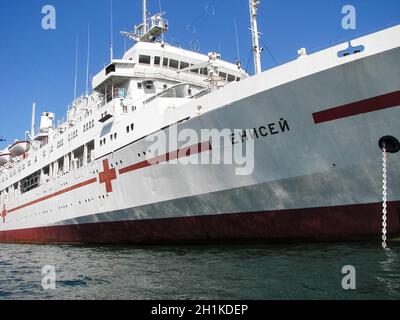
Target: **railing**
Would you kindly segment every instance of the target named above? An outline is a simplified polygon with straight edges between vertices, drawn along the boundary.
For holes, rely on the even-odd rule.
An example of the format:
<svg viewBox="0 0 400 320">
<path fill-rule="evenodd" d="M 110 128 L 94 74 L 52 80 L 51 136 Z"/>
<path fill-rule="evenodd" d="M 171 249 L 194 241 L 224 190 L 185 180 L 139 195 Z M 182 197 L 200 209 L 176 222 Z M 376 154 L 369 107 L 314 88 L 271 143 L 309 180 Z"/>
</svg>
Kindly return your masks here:
<svg viewBox="0 0 400 320">
<path fill-rule="evenodd" d="M 110 102 L 116 99 L 125 99 L 126 97 L 126 92 L 125 88 L 114 88 L 114 89 L 106 94 L 102 101 L 99 102 L 95 105 L 92 107 L 97 107 L 97 109 L 99 109 L 103 107 L 109 103 Z"/>
<path fill-rule="evenodd" d="M 103 99 L 103 103 L 99 105 L 99 108 L 107 104 L 115 99 L 125 99 L 126 97 L 126 92 L 125 88 L 114 88 L 112 91 L 108 92 L 107 93 L 104 100 Z"/>
<path fill-rule="evenodd" d="M 125 88 L 114 88 L 112 92 L 107 95 L 107 99 L 122 99 L 126 98 L 126 92 Z"/>
<path fill-rule="evenodd" d="M 189 86 L 189 83 L 180 83 L 178 84 L 173 86 L 159 93 L 154 95 L 143 102 L 144 105 L 148 104 L 153 101 L 160 97 L 173 98 L 184 98 L 189 97 L 189 93 L 188 95 L 183 95 L 182 92 L 178 91 L 180 88 Z"/>
</svg>

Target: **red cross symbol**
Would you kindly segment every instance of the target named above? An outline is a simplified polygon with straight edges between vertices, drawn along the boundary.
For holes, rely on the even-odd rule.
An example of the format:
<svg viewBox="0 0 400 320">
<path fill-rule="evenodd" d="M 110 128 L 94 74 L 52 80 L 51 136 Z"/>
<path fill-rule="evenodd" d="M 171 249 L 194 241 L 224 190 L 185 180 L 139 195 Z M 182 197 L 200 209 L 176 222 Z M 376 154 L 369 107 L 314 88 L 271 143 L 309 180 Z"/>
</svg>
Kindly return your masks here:
<svg viewBox="0 0 400 320">
<path fill-rule="evenodd" d="M 109 168 L 109 164 L 108 160 L 103 160 L 103 165 L 104 171 L 99 174 L 99 179 L 101 184 L 105 183 L 106 187 L 106 192 L 109 193 L 113 191 L 112 185 L 112 181 L 117 179 L 116 171 L 115 168 L 111 169 Z"/>
<path fill-rule="evenodd" d="M 2 210 L 1 215 L 3 219 L 3 223 L 5 223 L 5 220 L 7 215 L 7 211 L 5 207 L 5 206 L 4 204 L 3 211 Z"/>
</svg>

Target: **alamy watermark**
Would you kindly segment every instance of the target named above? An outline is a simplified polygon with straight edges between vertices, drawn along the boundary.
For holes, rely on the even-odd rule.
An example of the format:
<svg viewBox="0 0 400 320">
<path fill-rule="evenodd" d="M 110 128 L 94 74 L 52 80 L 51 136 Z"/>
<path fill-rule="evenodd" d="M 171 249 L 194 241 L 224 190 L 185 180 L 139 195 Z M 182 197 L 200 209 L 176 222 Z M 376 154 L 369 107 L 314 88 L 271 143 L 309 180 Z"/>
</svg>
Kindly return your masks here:
<svg viewBox="0 0 400 320">
<path fill-rule="evenodd" d="M 346 30 L 355 30 L 357 27 L 357 19 L 356 8 L 352 5 L 344 5 L 342 9 L 342 14 L 346 15 L 342 18 L 342 28 Z"/>
<path fill-rule="evenodd" d="M 356 270 L 354 266 L 350 265 L 347 265 L 342 268 L 342 274 L 344 274 L 345 275 L 342 280 L 342 288 L 345 290 L 356 290 Z"/>
<path fill-rule="evenodd" d="M 147 153 L 146 151 L 147 162 L 151 165 L 160 164 L 205 165 L 228 165 L 235 169 L 235 174 L 241 176 L 252 175 L 255 168 L 255 145 L 256 141 L 267 139 L 290 132 L 291 128 L 287 120 L 282 118 L 278 121 L 269 123 L 249 129 L 201 129 L 197 130 L 189 128 L 178 130 L 176 126 L 171 127 L 145 139 L 151 143 Z"/>
<path fill-rule="evenodd" d="M 42 18 L 41 25 L 44 30 L 55 30 L 56 28 L 56 8 L 52 5 L 44 5 L 42 9 L 42 14 L 45 16 Z"/>
<path fill-rule="evenodd" d="M 47 291 L 48 290 L 55 290 L 56 288 L 56 272 L 55 267 L 50 265 L 47 265 L 42 268 L 42 275 L 44 275 L 42 279 L 41 283 L 43 290 Z"/>
<path fill-rule="evenodd" d="M 201 129 L 199 133 L 195 130 L 189 128 L 178 131 L 176 127 L 172 127 L 167 131 L 162 131 L 155 135 L 147 138 L 146 140 L 151 143 L 147 155 L 147 162 L 152 165 L 166 163 L 170 164 L 191 165 L 233 165 L 235 169 L 235 174 L 240 176 L 251 175 L 254 170 L 254 149 L 255 143 L 253 139 L 238 139 L 237 143 L 232 142 L 235 136 L 241 135 L 242 130 L 237 129 L 233 130 L 227 129 L 220 130 L 216 129 Z"/>
</svg>

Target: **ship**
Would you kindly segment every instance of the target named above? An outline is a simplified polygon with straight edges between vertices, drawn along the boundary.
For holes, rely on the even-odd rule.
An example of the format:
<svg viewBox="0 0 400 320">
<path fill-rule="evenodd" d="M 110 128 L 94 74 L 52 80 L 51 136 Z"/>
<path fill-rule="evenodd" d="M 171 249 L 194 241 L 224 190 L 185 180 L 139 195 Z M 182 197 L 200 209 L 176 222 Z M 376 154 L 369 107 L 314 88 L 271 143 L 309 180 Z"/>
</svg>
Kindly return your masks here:
<svg viewBox="0 0 400 320">
<path fill-rule="evenodd" d="M 383 235 L 391 239 L 400 235 L 400 24 L 314 53 L 301 48 L 293 61 L 262 72 L 257 18 L 260 0 L 249 0 L 255 74 L 250 75 L 237 63 L 225 62 L 217 52 L 204 54 L 167 43 L 163 39 L 170 26 L 163 12 L 149 17 L 143 0 L 143 22 L 131 32 L 122 33 L 135 42 L 120 59 L 112 59 L 92 80 L 91 91 L 73 100 L 64 121 L 55 122 L 55 114 L 47 111 L 41 115 L 39 127 L 35 127 L 35 104 L 33 110 L 32 128 L 24 141 L 17 141 L 0 152 L 0 243 L 109 244 L 151 245 L 155 244 L 254 243 L 372 240 L 382 237 L 382 213 L 384 226 Z M 216 154 L 234 155 L 239 150 L 246 161 L 211 161 Z M 184 133 L 195 136 L 187 139 L 178 139 Z M 384 186 L 382 182 L 382 158 L 384 162 Z"/>
</svg>

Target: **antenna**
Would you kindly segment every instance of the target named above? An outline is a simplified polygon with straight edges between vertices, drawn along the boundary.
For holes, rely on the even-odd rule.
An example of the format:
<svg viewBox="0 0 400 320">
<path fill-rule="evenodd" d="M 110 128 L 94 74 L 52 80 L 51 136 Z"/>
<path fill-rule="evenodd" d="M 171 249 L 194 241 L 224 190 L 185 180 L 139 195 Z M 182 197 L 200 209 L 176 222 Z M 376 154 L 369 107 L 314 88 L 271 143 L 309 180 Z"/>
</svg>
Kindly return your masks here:
<svg viewBox="0 0 400 320">
<path fill-rule="evenodd" d="M 162 5 L 161 0 L 159 0 L 159 11 L 160 13 L 164 12 L 162 10 Z M 161 37 L 161 43 L 164 44 L 164 32 L 162 32 Z"/>
<path fill-rule="evenodd" d="M 142 7 L 143 13 L 143 34 L 146 34 L 147 32 L 147 0 L 143 0 L 143 9 Z"/>
<path fill-rule="evenodd" d="M 36 103 L 34 102 L 32 106 L 32 113 L 31 130 L 31 137 L 32 141 L 34 139 L 35 131 L 35 117 L 36 107 Z"/>
<path fill-rule="evenodd" d="M 125 36 L 124 39 L 124 54 L 127 50 L 127 40 L 126 42 L 127 38 Z M 126 33 L 126 30 L 123 32 Z"/>
<path fill-rule="evenodd" d="M 86 75 L 86 96 L 88 96 L 89 90 L 88 92 L 89 82 L 89 73 L 90 55 L 90 22 L 88 22 L 88 35 L 87 54 L 87 58 Z"/>
<path fill-rule="evenodd" d="M 76 100 L 77 94 L 77 88 L 78 72 L 78 38 L 76 38 L 76 57 L 75 66 L 75 75 L 74 92 L 74 101 Z"/>
<path fill-rule="evenodd" d="M 258 8 L 260 4 L 260 0 L 249 0 L 250 14 L 251 24 L 252 40 L 253 46 L 254 64 L 254 68 L 255 74 L 258 74 L 262 72 L 261 65 L 261 54 L 260 56 L 261 51 L 260 44 L 259 46 L 260 35 L 258 31 L 257 18 L 257 14 Z"/>
<path fill-rule="evenodd" d="M 236 40 L 237 54 L 237 64 L 239 65 L 241 62 L 240 52 L 239 41 L 237 29 L 237 22 L 235 18 L 234 23 L 234 27 Z"/>
<path fill-rule="evenodd" d="M 111 27 L 110 25 L 111 31 L 111 37 L 110 35 L 111 39 L 110 52 L 110 61 L 114 60 L 113 59 L 113 1 L 111 0 L 110 2 L 110 6 L 111 22 Z"/>
</svg>

